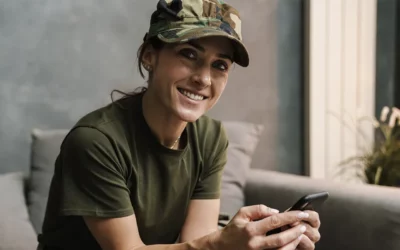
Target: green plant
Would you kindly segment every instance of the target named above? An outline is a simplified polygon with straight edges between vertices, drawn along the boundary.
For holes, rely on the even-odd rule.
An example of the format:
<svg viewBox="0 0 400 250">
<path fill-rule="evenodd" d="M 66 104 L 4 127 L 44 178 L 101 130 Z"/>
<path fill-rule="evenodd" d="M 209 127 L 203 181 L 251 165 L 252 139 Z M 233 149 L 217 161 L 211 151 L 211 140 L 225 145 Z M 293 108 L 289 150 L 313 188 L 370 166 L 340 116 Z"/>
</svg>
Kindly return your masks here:
<svg viewBox="0 0 400 250">
<path fill-rule="evenodd" d="M 339 174 L 342 173 L 350 167 L 355 167 L 360 175 L 367 183 L 386 186 L 393 186 L 400 187 L 400 110 L 396 108 L 383 107 L 379 121 L 375 118 L 369 119 L 373 124 L 375 128 L 375 139 L 372 146 L 363 150 L 364 152 L 359 155 L 346 159 L 339 164 L 340 168 Z M 363 135 L 362 131 L 357 131 L 359 134 Z M 366 118 L 364 116 L 361 120 Z"/>
</svg>

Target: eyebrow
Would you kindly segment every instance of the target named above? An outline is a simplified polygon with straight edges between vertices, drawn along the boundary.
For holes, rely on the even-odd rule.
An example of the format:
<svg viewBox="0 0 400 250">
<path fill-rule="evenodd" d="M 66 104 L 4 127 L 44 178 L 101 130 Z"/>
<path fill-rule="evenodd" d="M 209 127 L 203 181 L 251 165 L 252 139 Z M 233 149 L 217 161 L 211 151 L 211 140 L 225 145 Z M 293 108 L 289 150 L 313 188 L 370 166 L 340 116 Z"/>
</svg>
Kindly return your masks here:
<svg viewBox="0 0 400 250">
<path fill-rule="evenodd" d="M 193 41 L 189 41 L 188 44 L 203 52 L 205 52 L 205 48 L 200 45 L 197 43 Z M 232 63 L 233 61 L 233 60 L 232 56 L 231 56 L 224 54 L 218 54 L 218 58 L 219 57 L 230 60 Z"/>
</svg>

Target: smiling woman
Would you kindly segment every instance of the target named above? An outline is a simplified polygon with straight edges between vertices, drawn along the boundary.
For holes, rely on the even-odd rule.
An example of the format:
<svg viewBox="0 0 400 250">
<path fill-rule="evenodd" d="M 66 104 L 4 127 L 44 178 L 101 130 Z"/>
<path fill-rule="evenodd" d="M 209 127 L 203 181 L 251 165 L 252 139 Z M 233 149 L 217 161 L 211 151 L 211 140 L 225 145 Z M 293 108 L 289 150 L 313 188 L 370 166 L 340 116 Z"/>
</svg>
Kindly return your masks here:
<svg viewBox="0 0 400 250">
<path fill-rule="evenodd" d="M 229 69 L 233 62 L 229 58 L 233 58 L 233 47 L 230 41 L 225 38 L 219 37 L 208 37 L 199 39 L 188 43 L 167 45 L 161 50 L 156 51 L 149 46 L 144 54 L 142 63 L 151 69 L 151 79 L 149 82 L 149 88 L 144 98 L 144 103 L 148 102 L 153 104 L 158 103 L 157 108 L 157 115 L 154 111 L 149 113 L 159 118 L 163 114 L 167 114 L 164 121 L 158 121 L 162 124 L 170 124 L 174 126 L 172 119 L 177 121 L 194 122 L 207 111 L 214 106 L 221 95 L 227 83 Z M 174 130 L 169 134 L 173 135 Z"/>
<path fill-rule="evenodd" d="M 249 65 L 249 56 L 242 42 L 240 16 L 235 9 L 219 0 L 160 0 L 151 18 L 150 28 L 138 53 L 140 73 L 144 76 L 142 66 L 148 73 L 148 88 L 137 94 L 129 95 L 107 106 L 91 112 L 79 120 L 63 141 L 55 166 L 42 233 L 39 237 L 39 249 L 107 249 L 114 250 L 153 249 L 279 249 L 286 250 L 295 249 L 298 245 L 304 249 L 313 249 L 313 243 L 319 239 L 319 220 L 316 212 L 300 213 L 295 211 L 279 214 L 274 210 L 260 205 L 242 208 L 224 229 L 218 230 L 217 226 L 220 203 L 220 185 L 222 172 L 227 161 L 228 140 L 221 122 L 203 115 L 217 103 L 227 84 L 229 71 L 234 62 L 245 67 Z M 293 226 L 276 235 L 266 236 L 266 232 L 287 225 Z"/>
</svg>

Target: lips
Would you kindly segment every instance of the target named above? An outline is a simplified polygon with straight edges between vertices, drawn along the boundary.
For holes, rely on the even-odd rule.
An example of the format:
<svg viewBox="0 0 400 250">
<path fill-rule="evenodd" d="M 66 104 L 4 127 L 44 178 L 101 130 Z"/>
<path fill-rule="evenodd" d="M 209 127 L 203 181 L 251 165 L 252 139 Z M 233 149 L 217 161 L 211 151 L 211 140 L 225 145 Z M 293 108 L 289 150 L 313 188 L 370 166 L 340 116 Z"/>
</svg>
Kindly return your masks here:
<svg viewBox="0 0 400 250">
<path fill-rule="evenodd" d="M 178 91 L 187 97 L 192 100 L 199 101 L 203 101 L 201 100 L 207 99 L 207 97 L 202 95 L 191 92 L 187 90 L 181 89 L 183 88 L 178 88 Z"/>
</svg>

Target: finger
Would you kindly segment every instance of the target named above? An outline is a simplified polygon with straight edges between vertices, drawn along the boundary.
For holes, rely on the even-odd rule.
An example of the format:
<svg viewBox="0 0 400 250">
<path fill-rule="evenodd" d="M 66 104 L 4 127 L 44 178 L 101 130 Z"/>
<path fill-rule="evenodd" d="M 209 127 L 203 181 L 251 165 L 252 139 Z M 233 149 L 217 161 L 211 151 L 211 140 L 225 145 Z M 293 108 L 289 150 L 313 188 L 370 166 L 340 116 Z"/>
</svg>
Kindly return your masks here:
<svg viewBox="0 0 400 250">
<path fill-rule="evenodd" d="M 300 235 L 300 236 L 288 244 L 284 246 L 277 249 L 278 250 L 296 250 L 298 248 L 299 244 L 304 237 L 304 235 Z"/>
<path fill-rule="evenodd" d="M 279 211 L 275 209 L 267 207 L 268 206 L 262 205 L 252 205 L 254 206 L 250 206 L 242 207 L 235 216 L 234 219 L 236 218 L 244 219 L 248 221 L 253 221 L 263 219 L 266 217 L 279 213 Z"/>
<path fill-rule="evenodd" d="M 305 235 L 304 235 L 299 243 L 297 247 L 298 250 L 311 250 L 315 249 L 315 243 L 311 240 Z"/>
<path fill-rule="evenodd" d="M 290 226 L 290 227 L 294 227 L 300 224 L 302 222 L 297 221 L 299 222 L 292 223 Z"/>
<path fill-rule="evenodd" d="M 316 228 L 314 228 L 310 225 L 306 223 L 302 223 L 306 228 L 306 232 L 303 234 L 309 239 L 314 243 L 315 243 L 319 241 L 321 237 L 319 230 Z"/>
<path fill-rule="evenodd" d="M 261 245 L 262 249 L 275 249 L 281 247 L 282 247 L 296 240 L 306 231 L 306 227 L 303 225 L 299 225 L 295 227 L 287 230 L 286 231 L 261 238 L 262 240 Z"/>
<path fill-rule="evenodd" d="M 267 232 L 271 230 L 295 223 L 295 222 L 299 222 L 303 220 L 305 218 L 310 216 L 306 213 L 305 212 L 293 211 L 289 211 L 291 212 L 286 212 L 270 216 L 262 220 L 255 222 L 256 224 L 255 226 L 260 230 L 264 230 L 264 232 Z"/>
<path fill-rule="evenodd" d="M 309 214 L 309 217 L 307 218 L 305 218 L 302 220 L 308 222 L 311 226 L 318 229 L 319 227 L 320 229 L 321 224 L 318 212 L 312 211 L 306 210 L 308 211 L 303 211 Z"/>
</svg>

